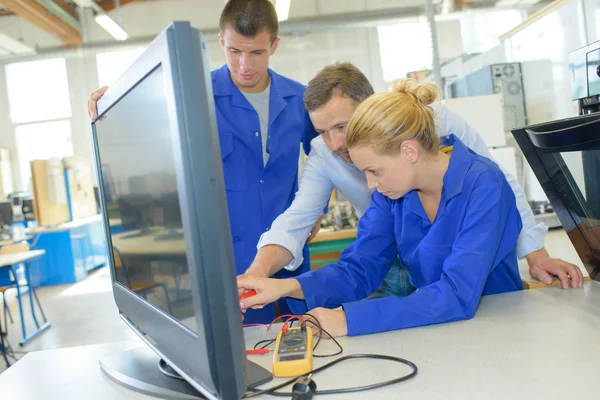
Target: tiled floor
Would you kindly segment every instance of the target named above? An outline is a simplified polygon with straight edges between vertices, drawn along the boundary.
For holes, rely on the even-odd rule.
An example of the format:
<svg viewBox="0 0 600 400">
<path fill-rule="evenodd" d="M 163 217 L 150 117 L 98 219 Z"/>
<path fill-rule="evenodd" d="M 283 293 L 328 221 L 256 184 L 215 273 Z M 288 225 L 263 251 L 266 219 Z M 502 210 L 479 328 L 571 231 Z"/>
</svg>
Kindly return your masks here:
<svg viewBox="0 0 600 400">
<path fill-rule="evenodd" d="M 9 340 L 14 350 L 31 351 L 105 343 L 126 340 L 136 337 L 120 318 L 112 296 L 110 284 L 110 276 L 107 268 L 103 268 L 92 273 L 87 279 L 74 285 L 38 288 L 38 293 L 46 315 L 52 322 L 52 327 L 25 347 L 20 349 L 18 342 L 21 336 L 18 307 L 14 294 L 9 296 L 9 305 L 15 319 L 14 323 L 9 325 Z M 560 257 L 583 268 L 582 264 L 563 230 L 551 230 L 546 239 L 546 245 L 552 257 Z M 527 264 L 523 259 L 520 263 L 521 276 L 525 279 L 529 278 Z M 0 357 L 0 373 L 5 369 L 4 361 Z M 30 314 L 26 313 L 29 328 L 32 324 Z M 29 310 L 28 301 L 25 309 Z"/>
</svg>

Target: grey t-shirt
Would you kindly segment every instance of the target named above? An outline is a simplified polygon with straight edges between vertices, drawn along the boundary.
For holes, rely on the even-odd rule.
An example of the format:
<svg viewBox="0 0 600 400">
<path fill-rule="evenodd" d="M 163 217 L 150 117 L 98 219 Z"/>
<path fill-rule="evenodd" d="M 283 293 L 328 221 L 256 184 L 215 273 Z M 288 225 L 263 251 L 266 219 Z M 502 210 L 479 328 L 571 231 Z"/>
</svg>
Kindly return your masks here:
<svg viewBox="0 0 600 400">
<path fill-rule="evenodd" d="M 267 87 L 263 92 L 257 93 L 248 93 L 241 91 L 242 93 L 258 114 L 260 125 L 264 165 L 266 165 L 269 158 L 269 154 L 267 151 L 267 145 L 269 138 L 268 130 L 269 120 L 269 108 L 270 84 Z"/>
</svg>

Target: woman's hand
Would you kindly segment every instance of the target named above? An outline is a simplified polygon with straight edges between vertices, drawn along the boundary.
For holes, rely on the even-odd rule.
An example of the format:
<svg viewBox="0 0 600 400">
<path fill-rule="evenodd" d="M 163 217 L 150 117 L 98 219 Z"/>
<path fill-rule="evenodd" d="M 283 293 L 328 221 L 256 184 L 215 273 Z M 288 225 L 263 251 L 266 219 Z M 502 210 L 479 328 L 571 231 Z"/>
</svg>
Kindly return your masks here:
<svg viewBox="0 0 600 400">
<path fill-rule="evenodd" d="M 251 290 L 256 290 L 256 295 L 240 300 L 240 307 L 244 312 L 247 308 L 260 309 L 265 305 L 276 301 L 282 297 L 290 297 L 303 298 L 302 292 L 299 282 L 294 279 L 275 279 L 249 275 L 243 275 L 238 277 L 237 281 L 238 291 L 242 293 Z"/>
<path fill-rule="evenodd" d="M 317 318 L 322 328 L 326 331 L 333 337 L 337 337 L 346 336 L 348 332 L 347 327 L 347 322 L 345 313 L 342 309 L 334 310 L 318 307 L 307 313 Z M 319 334 L 323 337 L 328 337 L 326 333 L 319 331 L 318 325 L 312 325 L 311 328 L 315 334 Z M 306 316 L 302 319 L 314 322 L 313 318 Z"/>
</svg>

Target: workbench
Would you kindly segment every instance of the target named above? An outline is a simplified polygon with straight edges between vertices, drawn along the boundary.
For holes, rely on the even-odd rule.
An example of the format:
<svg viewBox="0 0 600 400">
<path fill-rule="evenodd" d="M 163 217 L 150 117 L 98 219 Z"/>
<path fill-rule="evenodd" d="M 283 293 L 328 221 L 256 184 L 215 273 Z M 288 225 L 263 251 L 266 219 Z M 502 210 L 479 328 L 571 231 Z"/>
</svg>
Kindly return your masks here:
<svg viewBox="0 0 600 400">
<path fill-rule="evenodd" d="M 402 357 L 415 363 L 419 369 L 418 375 L 410 381 L 368 392 L 323 397 L 329 399 L 386 399 L 428 399 L 432 400 L 499 399 L 590 399 L 598 397 L 597 376 L 600 366 L 600 348 L 597 344 L 600 327 L 600 282 L 587 282 L 582 289 L 564 291 L 556 286 L 483 297 L 475 318 L 470 320 L 356 337 L 344 337 L 339 340 L 345 354 L 362 353 L 377 353 Z M 141 345 L 140 341 L 123 342 L 30 353 L 0 376 L 0 386 L 3 398 L 25 400 L 59 399 L 66 400 L 147 399 L 151 398 L 119 386 L 101 372 L 98 360 Z M 319 388 L 326 389 L 367 384 L 410 372 L 407 367 L 379 361 L 352 361 L 313 376 Z M 246 346 L 251 348 L 258 340 L 274 336 L 275 331 L 267 332 L 261 327 L 245 328 Z M 251 360 L 269 369 L 271 365 L 271 356 L 251 356 Z M 324 353 L 335 351 L 334 345 L 328 340 L 317 351 Z M 332 359 L 315 359 L 315 368 Z M 281 380 L 275 379 L 269 386 Z"/>
</svg>

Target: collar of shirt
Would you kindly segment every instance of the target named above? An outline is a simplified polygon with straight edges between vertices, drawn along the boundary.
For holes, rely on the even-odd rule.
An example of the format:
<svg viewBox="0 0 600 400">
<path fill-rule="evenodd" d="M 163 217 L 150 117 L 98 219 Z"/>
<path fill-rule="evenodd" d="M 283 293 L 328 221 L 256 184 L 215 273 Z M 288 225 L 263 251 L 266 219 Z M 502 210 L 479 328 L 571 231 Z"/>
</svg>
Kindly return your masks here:
<svg viewBox="0 0 600 400">
<path fill-rule="evenodd" d="M 441 138 L 441 146 L 453 146 L 448 169 L 445 174 L 443 180 L 443 187 L 440 202 L 435 220 L 439 219 L 444 213 L 446 204 L 449 200 L 462 193 L 463 188 L 466 175 L 472 163 L 473 156 L 470 150 L 453 134 Z M 405 195 L 404 198 L 409 209 L 429 222 L 429 220 L 423 208 L 416 191 L 412 190 Z"/>
<path fill-rule="evenodd" d="M 268 68 L 270 79 L 269 116 L 269 126 L 279 115 L 284 110 L 288 103 L 286 99 L 297 95 L 302 96 L 302 93 L 289 84 L 284 78 Z M 234 84 L 231 78 L 227 64 L 215 71 L 213 82 L 213 92 L 215 97 L 224 96 L 230 96 L 232 106 L 254 111 L 254 109 L 246 98 Z"/>
<path fill-rule="evenodd" d="M 231 78 L 227 64 L 215 71 L 215 82 L 213 88 L 214 96 L 235 96 L 236 94 L 241 95 L 240 90 L 236 87 Z M 296 95 L 297 93 L 281 76 L 270 69 L 268 69 L 270 80 L 271 93 L 281 97 L 287 97 Z"/>
<path fill-rule="evenodd" d="M 471 165 L 472 161 L 473 155 L 466 145 L 465 145 L 453 134 L 442 138 L 442 143 L 453 147 L 447 172 L 444 176 L 443 182 L 445 195 L 445 200 L 447 201 L 459 194 L 462 193 L 465 177 Z"/>
</svg>

